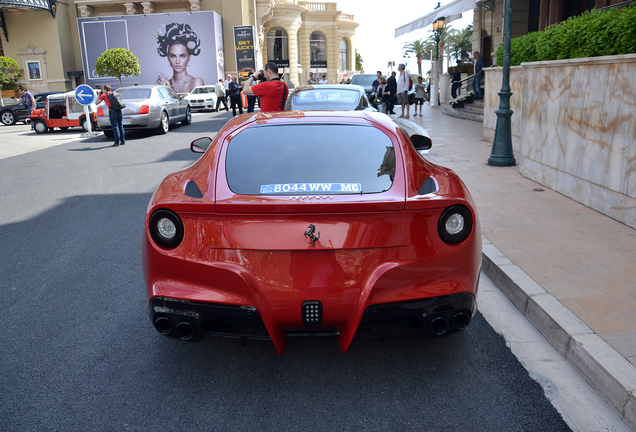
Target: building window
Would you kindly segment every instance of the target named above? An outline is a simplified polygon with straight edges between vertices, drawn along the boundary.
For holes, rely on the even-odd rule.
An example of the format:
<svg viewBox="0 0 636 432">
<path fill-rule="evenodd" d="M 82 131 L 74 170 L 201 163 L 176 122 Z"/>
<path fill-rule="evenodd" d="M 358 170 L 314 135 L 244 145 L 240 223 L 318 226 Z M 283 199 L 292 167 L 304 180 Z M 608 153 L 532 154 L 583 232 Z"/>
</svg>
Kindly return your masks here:
<svg viewBox="0 0 636 432">
<path fill-rule="evenodd" d="M 282 28 L 278 27 L 274 27 L 267 32 L 267 46 L 268 62 L 272 62 L 276 63 L 278 67 L 289 67 L 288 38 L 286 31 Z"/>
<path fill-rule="evenodd" d="M 325 36 L 320 32 L 316 31 L 311 34 L 310 39 L 310 67 L 327 68 L 326 53 L 326 43 Z"/>
<path fill-rule="evenodd" d="M 346 39 L 342 38 L 340 42 L 339 51 L 340 65 L 339 69 L 342 71 L 349 71 L 349 54 L 348 43 Z"/>
</svg>

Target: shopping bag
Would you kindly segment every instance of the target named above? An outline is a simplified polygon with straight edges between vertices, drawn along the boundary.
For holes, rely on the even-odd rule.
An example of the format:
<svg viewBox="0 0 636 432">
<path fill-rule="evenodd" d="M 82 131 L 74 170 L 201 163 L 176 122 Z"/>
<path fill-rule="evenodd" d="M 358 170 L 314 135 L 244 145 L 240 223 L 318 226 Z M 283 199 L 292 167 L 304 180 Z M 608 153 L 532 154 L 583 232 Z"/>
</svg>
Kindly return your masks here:
<svg viewBox="0 0 636 432">
<path fill-rule="evenodd" d="M 246 94 L 243 92 L 241 92 L 241 96 L 242 104 L 243 108 L 248 108 L 248 100 Z"/>
</svg>

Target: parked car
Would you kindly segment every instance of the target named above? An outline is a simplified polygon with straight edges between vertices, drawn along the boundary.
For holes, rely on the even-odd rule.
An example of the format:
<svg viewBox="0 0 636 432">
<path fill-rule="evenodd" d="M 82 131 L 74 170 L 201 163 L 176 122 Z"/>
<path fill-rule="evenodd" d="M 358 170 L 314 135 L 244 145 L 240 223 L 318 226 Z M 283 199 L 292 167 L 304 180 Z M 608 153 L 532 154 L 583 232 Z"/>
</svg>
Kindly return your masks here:
<svg viewBox="0 0 636 432">
<path fill-rule="evenodd" d="M 433 337 L 464 329 L 474 316 L 481 259 L 481 235 L 477 214 L 467 188 L 453 171 L 426 161 L 416 150 L 430 147 L 431 139 L 415 135 L 409 138 L 387 115 L 366 111 L 287 111 L 233 117 L 214 138 L 200 138 L 191 143 L 192 151 L 205 152 L 195 164 L 167 176 L 155 192 L 147 208 L 142 246 L 142 256 L 150 319 L 161 335 L 184 340 L 196 340 L 207 334 L 271 340 L 278 353 L 283 353 L 288 336 L 329 335 L 336 337 L 340 351 L 346 352 L 355 336 L 395 330 L 421 332 Z"/>
<path fill-rule="evenodd" d="M 27 118 L 30 113 L 26 105 L 22 102 L 0 107 L 0 121 L 5 125 L 13 125 L 19 121 L 23 121 L 26 122 Z"/>
<path fill-rule="evenodd" d="M 116 90 L 121 96 L 126 106 L 122 111 L 123 117 L 123 125 L 125 130 L 137 130 L 141 129 L 152 130 L 164 134 L 168 132 L 170 125 L 180 122 L 184 125 L 191 125 L 191 110 L 188 100 L 178 95 L 171 88 L 160 85 L 144 85 L 138 86 L 123 87 Z M 109 138 L 113 137 L 113 132 L 110 124 L 107 105 L 102 101 L 97 109 L 97 120 L 99 128 L 104 131 L 104 135 Z"/>
<path fill-rule="evenodd" d="M 373 82 L 377 79 L 377 74 L 357 74 L 352 77 L 350 84 L 362 86 L 366 93 L 368 98 L 371 98 L 373 96 L 372 93 Z"/>
<path fill-rule="evenodd" d="M 53 131 L 56 127 L 62 130 L 66 130 L 71 127 L 82 127 L 86 132 L 88 129 L 86 115 L 84 111 L 84 106 L 77 102 L 74 91 L 64 93 L 54 93 L 47 96 L 44 108 L 34 110 L 33 114 L 28 117 L 33 124 L 36 132 L 41 134 Z M 94 103 L 88 106 L 89 116 L 93 130 L 97 129 L 96 116 L 96 107 Z"/>
<path fill-rule="evenodd" d="M 56 94 L 60 94 L 60 92 L 41 92 L 43 93 L 38 93 L 34 95 L 34 98 L 36 102 L 37 107 L 36 108 L 38 109 L 45 108 L 47 97 L 50 95 Z"/>
<path fill-rule="evenodd" d="M 187 95 L 184 98 L 189 101 L 192 110 L 196 110 L 200 109 L 214 111 L 217 99 L 214 86 L 197 86 Z"/>
<path fill-rule="evenodd" d="M 331 84 L 329 85 L 304 85 L 294 89 L 288 98 L 285 106 L 285 110 L 367 110 L 376 111 L 371 106 L 363 88 L 357 85 Z"/>
</svg>

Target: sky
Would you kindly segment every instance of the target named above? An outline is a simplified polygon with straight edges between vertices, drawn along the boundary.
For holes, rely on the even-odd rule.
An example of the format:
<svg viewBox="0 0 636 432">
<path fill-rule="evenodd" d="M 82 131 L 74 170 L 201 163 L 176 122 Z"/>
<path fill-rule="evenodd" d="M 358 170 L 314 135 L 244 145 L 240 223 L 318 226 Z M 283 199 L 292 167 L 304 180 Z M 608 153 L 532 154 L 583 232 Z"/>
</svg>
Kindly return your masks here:
<svg viewBox="0 0 636 432">
<path fill-rule="evenodd" d="M 418 39 L 426 39 L 432 35 L 432 27 L 416 31 L 394 38 L 395 29 L 416 19 L 432 11 L 439 1 L 442 7 L 453 0 L 422 0 L 418 1 L 408 0 L 334 0 L 337 5 L 337 9 L 345 13 L 354 15 L 354 21 L 360 24 L 356 31 L 354 47 L 362 57 L 364 73 L 374 73 L 379 69 L 385 74 L 391 71 L 387 66 L 388 61 L 395 61 L 396 65 L 403 62 L 403 53 L 402 48 L 405 44 Z M 463 13 L 462 18 L 449 24 L 451 28 L 461 29 L 472 23 L 473 17 L 473 11 Z M 407 69 L 412 73 L 417 73 L 417 62 L 413 57 L 407 65 Z M 430 61 L 422 61 L 423 74 L 430 69 Z"/>
</svg>

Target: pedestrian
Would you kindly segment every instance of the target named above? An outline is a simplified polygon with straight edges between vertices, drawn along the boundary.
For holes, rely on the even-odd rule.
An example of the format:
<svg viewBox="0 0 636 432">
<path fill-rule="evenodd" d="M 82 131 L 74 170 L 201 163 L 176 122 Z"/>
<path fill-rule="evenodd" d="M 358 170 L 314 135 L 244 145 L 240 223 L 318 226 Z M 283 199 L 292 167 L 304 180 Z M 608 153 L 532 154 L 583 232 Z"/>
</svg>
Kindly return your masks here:
<svg viewBox="0 0 636 432">
<path fill-rule="evenodd" d="M 381 76 L 378 81 L 379 81 L 375 96 L 376 96 L 376 101 L 378 111 L 385 113 L 387 112 L 388 101 L 390 96 L 390 92 L 388 90 L 387 80 L 385 76 Z"/>
<path fill-rule="evenodd" d="M 314 78 L 313 73 L 314 72 L 309 72 L 309 79 L 307 80 L 307 84 L 309 85 L 313 85 L 317 84 L 317 80 Z"/>
<path fill-rule="evenodd" d="M 123 126 L 123 117 L 121 109 L 117 109 L 113 108 L 111 100 L 112 94 L 110 85 L 107 84 L 102 86 L 102 93 L 97 100 L 98 103 L 102 101 L 106 104 L 109 109 L 109 119 L 113 132 L 114 138 L 114 142 L 110 147 L 116 147 L 120 145 L 125 145 L 126 138 Z"/>
<path fill-rule="evenodd" d="M 229 111 L 228 104 L 227 106 L 227 101 L 225 87 L 223 82 L 223 78 L 220 78 L 218 82 L 216 83 L 215 88 L 215 93 L 217 97 L 217 100 L 215 109 L 218 113 L 220 110 L 220 105 L 222 102 L 224 106 L 226 111 Z"/>
<path fill-rule="evenodd" d="M 397 100 L 399 105 L 400 103 L 402 110 L 402 114 L 397 118 L 408 118 L 410 115 L 410 105 L 408 99 L 408 95 L 410 80 L 409 73 L 405 69 L 405 64 L 400 64 L 398 68 L 400 75 L 397 81 Z"/>
<path fill-rule="evenodd" d="M 418 75 L 417 82 L 414 86 L 415 90 L 415 99 L 414 116 L 417 116 L 417 109 L 419 104 L 419 115 L 422 116 L 422 107 L 424 103 L 424 99 L 426 91 L 426 86 L 423 82 L 423 77 Z"/>
<path fill-rule="evenodd" d="M 322 84 L 328 84 L 329 82 L 326 75 L 323 75 L 321 80 L 317 83 Z"/>
<path fill-rule="evenodd" d="M 249 113 L 253 113 L 255 105 L 257 98 L 254 94 L 248 94 L 246 93 L 248 103 L 247 112 Z M 259 70 L 256 74 L 257 77 L 263 76 L 264 79 L 264 72 L 263 70 Z M 259 80 L 259 83 L 265 81 L 263 80 Z"/>
<path fill-rule="evenodd" d="M 457 91 L 461 86 L 461 74 L 458 67 L 454 67 L 453 72 L 451 75 L 451 82 L 452 84 L 451 89 L 451 93 L 452 99 L 456 99 L 457 97 Z"/>
<path fill-rule="evenodd" d="M 387 114 L 395 114 L 394 107 L 396 102 L 397 84 L 396 77 L 396 73 L 394 70 L 391 75 L 387 80 L 387 87 L 390 94 L 387 106 Z"/>
<path fill-rule="evenodd" d="M 474 76 L 471 84 L 475 95 L 474 99 L 482 99 L 483 97 L 481 90 L 481 81 L 484 75 L 483 66 L 484 68 L 484 63 L 478 51 L 475 51 L 473 55 L 476 61 L 474 68 Z"/>
<path fill-rule="evenodd" d="M 382 73 L 381 71 L 377 71 L 376 74 L 377 78 L 373 81 L 372 86 L 372 93 L 375 94 L 379 85 L 379 81 L 382 75 Z"/>
<path fill-rule="evenodd" d="M 19 90 L 20 97 L 16 102 L 23 102 L 27 106 L 28 114 L 31 115 L 33 114 L 33 110 L 38 106 L 35 100 L 33 95 L 27 90 L 20 85 Z M 34 130 L 34 124 L 35 123 L 31 122 L 31 129 Z"/>
<path fill-rule="evenodd" d="M 277 63 L 269 62 L 264 66 L 264 71 L 257 76 L 251 75 L 245 83 L 243 91 L 247 95 L 252 94 L 259 97 L 261 112 L 276 112 L 283 111 L 288 94 L 288 86 L 279 79 Z M 256 79 L 261 81 L 258 85 L 253 85 Z"/>
<path fill-rule="evenodd" d="M 240 93 L 243 87 L 238 84 L 236 76 L 232 76 L 231 81 L 229 85 L 230 98 L 230 102 L 233 114 L 233 116 L 237 116 L 236 111 L 238 105 L 239 114 L 243 114 L 243 108 Z"/>
</svg>

